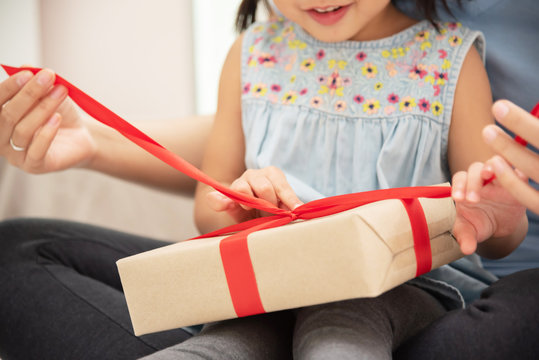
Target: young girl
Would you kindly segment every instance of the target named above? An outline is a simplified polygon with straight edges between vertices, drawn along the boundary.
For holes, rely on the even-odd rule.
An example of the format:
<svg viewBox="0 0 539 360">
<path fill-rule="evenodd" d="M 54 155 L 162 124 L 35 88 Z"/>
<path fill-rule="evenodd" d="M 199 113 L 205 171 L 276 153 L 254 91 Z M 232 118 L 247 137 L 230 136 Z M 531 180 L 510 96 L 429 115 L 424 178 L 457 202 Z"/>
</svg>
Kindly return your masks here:
<svg viewBox="0 0 539 360">
<path fill-rule="evenodd" d="M 222 70 L 218 109 L 203 168 L 205 172 L 235 189 L 267 200 L 278 206 L 291 209 L 304 202 L 327 196 L 384 188 L 435 184 L 448 181 L 454 173 L 454 192 L 458 215 L 454 231 L 464 254 L 471 254 L 480 242 L 479 251 L 492 256 L 502 256 L 517 246 L 526 231 L 525 210 L 501 189 L 491 184 L 483 192 L 480 160 L 489 158 L 490 152 L 480 139 L 481 128 L 493 121 L 489 112 L 491 101 L 488 82 L 481 59 L 484 41 L 481 34 L 468 30 L 457 23 L 439 24 L 434 22 L 434 0 L 417 1 L 428 20 L 419 22 L 400 13 L 389 0 L 275 0 L 274 5 L 280 14 L 275 20 L 251 25 L 258 0 L 244 0 L 239 7 L 238 23 L 244 32 L 232 47 Z M 295 359 L 391 358 L 393 349 L 450 308 L 462 306 L 461 296 L 454 288 L 425 276 L 398 287 L 376 298 L 350 300 L 255 317 L 225 321 L 206 327 L 201 334 L 169 350 L 189 357 L 249 359 L 282 358 L 292 350 Z M 205 232 L 261 215 L 257 211 L 240 206 L 204 185 L 199 185 L 196 196 L 196 221 L 201 231 Z M 290 331 L 293 338 L 292 348 L 288 345 Z"/>
</svg>

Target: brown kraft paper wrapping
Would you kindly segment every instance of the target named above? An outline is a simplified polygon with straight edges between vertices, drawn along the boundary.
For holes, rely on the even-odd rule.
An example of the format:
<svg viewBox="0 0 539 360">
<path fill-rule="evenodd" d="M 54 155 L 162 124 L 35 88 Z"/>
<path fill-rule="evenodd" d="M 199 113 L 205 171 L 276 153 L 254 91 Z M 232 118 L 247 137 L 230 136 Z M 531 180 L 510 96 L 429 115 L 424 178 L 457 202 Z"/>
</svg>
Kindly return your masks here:
<svg viewBox="0 0 539 360">
<path fill-rule="evenodd" d="M 416 261 L 410 222 L 401 200 L 391 199 L 373 203 L 322 218 L 295 222 L 281 227 L 255 232 L 248 236 L 248 246 L 263 307 L 268 312 L 354 298 L 376 296 L 416 276 Z M 230 296 L 220 254 L 219 243 L 223 236 L 182 242 L 121 259 L 117 263 L 135 334 L 139 335 L 186 326 L 237 317 Z M 428 224 L 432 253 L 432 269 L 451 262 L 462 256 L 458 245 L 450 233 L 455 217 L 455 208 L 451 198 L 433 199 L 419 198 Z"/>
</svg>

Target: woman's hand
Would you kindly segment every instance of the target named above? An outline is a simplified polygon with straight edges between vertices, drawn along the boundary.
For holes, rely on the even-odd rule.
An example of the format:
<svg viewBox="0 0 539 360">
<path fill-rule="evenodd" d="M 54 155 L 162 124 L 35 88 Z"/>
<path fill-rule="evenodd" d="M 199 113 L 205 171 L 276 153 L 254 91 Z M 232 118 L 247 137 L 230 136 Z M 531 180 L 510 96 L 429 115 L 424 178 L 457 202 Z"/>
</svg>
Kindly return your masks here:
<svg viewBox="0 0 539 360">
<path fill-rule="evenodd" d="M 288 183 L 284 174 L 280 169 L 271 166 L 261 169 L 251 169 L 246 171 L 230 185 L 230 188 L 239 192 L 266 200 L 277 207 L 287 210 L 291 210 L 302 204 Z M 210 207 L 214 210 L 220 212 L 225 211 L 237 222 L 242 222 L 256 217 L 268 215 L 260 213 L 258 210 L 236 203 L 227 197 L 216 191 L 211 191 L 206 196 Z"/>
<path fill-rule="evenodd" d="M 51 70 L 45 69 L 34 76 L 30 71 L 22 71 L 12 76 L 0 83 L 0 156 L 4 156 L 13 165 L 29 173 L 46 173 L 61 170 L 80 165 L 90 160 L 96 152 L 96 145 L 87 129 L 83 123 L 81 113 L 67 96 L 67 89 L 60 85 L 53 86 L 55 75 Z"/>
<path fill-rule="evenodd" d="M 495 156 L 486 163 L 490 170 L 494 173 L 499 183 L 521 203 L 535 213 L 539 214 L 539 192 L 527 183 L 528 177 L 539 183 L 539 154 L 538 154 L 514 141 L 500 128 L 490 124 L 483 129 L 483 139 L 499 156 Z M 529 113 L 508 101 L 502 100 L 496 102 L 493 106 L 493 112 L 497 120 L 508 129 L 518 135 L 536 148 L 539 148 L 539 120 Z"/>
<path fill-rule="evenodd" d="M 468 255 L 476 251 L 478 244 L 485 249 L 481 255 L 494 258 L 507 255 L 522 241 L 527 227 L 527 219 L 525 215 L 525 209 L 499 181 L 495 180 L 485 185 L 486 181 L 492 178 L 493 174 L 489 167 L 482 163 L 476 162 L 471 165 L 468 170 L 455 173 L 452 180 L 452 196 L 456 204 L 457 216 L 452 231 L 460 245 L 462 253 Z"/>
</svg>

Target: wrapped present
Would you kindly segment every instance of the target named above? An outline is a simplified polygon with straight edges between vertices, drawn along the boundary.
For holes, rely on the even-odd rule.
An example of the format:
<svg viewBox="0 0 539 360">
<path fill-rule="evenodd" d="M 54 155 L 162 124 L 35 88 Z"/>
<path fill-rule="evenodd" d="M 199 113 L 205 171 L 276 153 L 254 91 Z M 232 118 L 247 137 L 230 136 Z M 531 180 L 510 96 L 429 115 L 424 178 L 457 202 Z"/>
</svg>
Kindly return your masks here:
<svg viewBox="0 0 539 360">
<path fill-rule="evenodd" d="M 391 199 L 372 203 L 335 214 L 307 221 L 298 221 L 284 226 L 250 233 L 245 239 L 263 311 L 274 311 L 354 298 L 376 296 L 418 275 L 414 237 L 409 216 L 402 201 Z M 241 315 L 234 303 L 220 248 L 223 237 L 212 237 L 182 242 L 122 259 L 117 264 L 135 332 L 138 335 L 185 326 L 232 318 Z M 430 242 L 432 269 L 462 257 L 457 243 L 450 233 L 455 216 L 455 209 L 451 198 L 432 199 L 420 198 L 420 204 L 424 211 Z M 249 294 L 234 294 L 241 299 Z"/>
<path fill-rule="evenodd" d="M 214 232 L 203 239 L 182 242 L 119 260 L 118 267 L 136 335 L 212 321 L 359 297 L 372 297 L 462 256 L 458 246 L 450 234 L 455 214 L 449 186 L 418 187 L 380 190 L 339 196 L 314 201 L 290 211 L 283 210 L 266 201 L 228 189 L 158 143 L 61 77 L 56 75 L 55 84 L 66 86 L 71 99 L 92 117 L 117 131 L 164 162 L 187 175 L 212 187 L 241 204 L 274 214 Z M 1 65 L 10 76 L 25 69 L 37 74 L 39 68 L 18 68 Z"/>
</svg>

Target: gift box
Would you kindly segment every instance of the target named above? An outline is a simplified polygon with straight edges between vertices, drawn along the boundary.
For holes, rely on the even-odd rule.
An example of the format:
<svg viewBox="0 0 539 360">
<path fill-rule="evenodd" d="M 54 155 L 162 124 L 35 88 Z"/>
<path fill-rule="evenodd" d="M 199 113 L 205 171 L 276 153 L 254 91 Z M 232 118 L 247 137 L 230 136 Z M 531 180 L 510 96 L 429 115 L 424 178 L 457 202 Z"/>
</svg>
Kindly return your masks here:
<svg viewBox="0 0 539 360">
<path fill-rule="evenodd" d="M 263 312 L 268 312 L 361 297 L 374 297 L 418 275 L 414 238 L 409 215 L 402 200 L 389 199 L 372 203 L 335 214 L 306 221 L 296 221 L 287 225 L 251 233 L 245 238 Z M 233 302 L 219 244 L 226 238 L 221 236 L 181 242 L 119 260 L 117 264 L 134 329 L 136 335 L 237 317 L 238 311 Z M 451 198 L 431 199 L 419 198 L 429 230 L 432 269 L 451 262 L 462 256 L 457 243 L 450 233 L 455 217 L 455 208 Z"/>
</svg>

